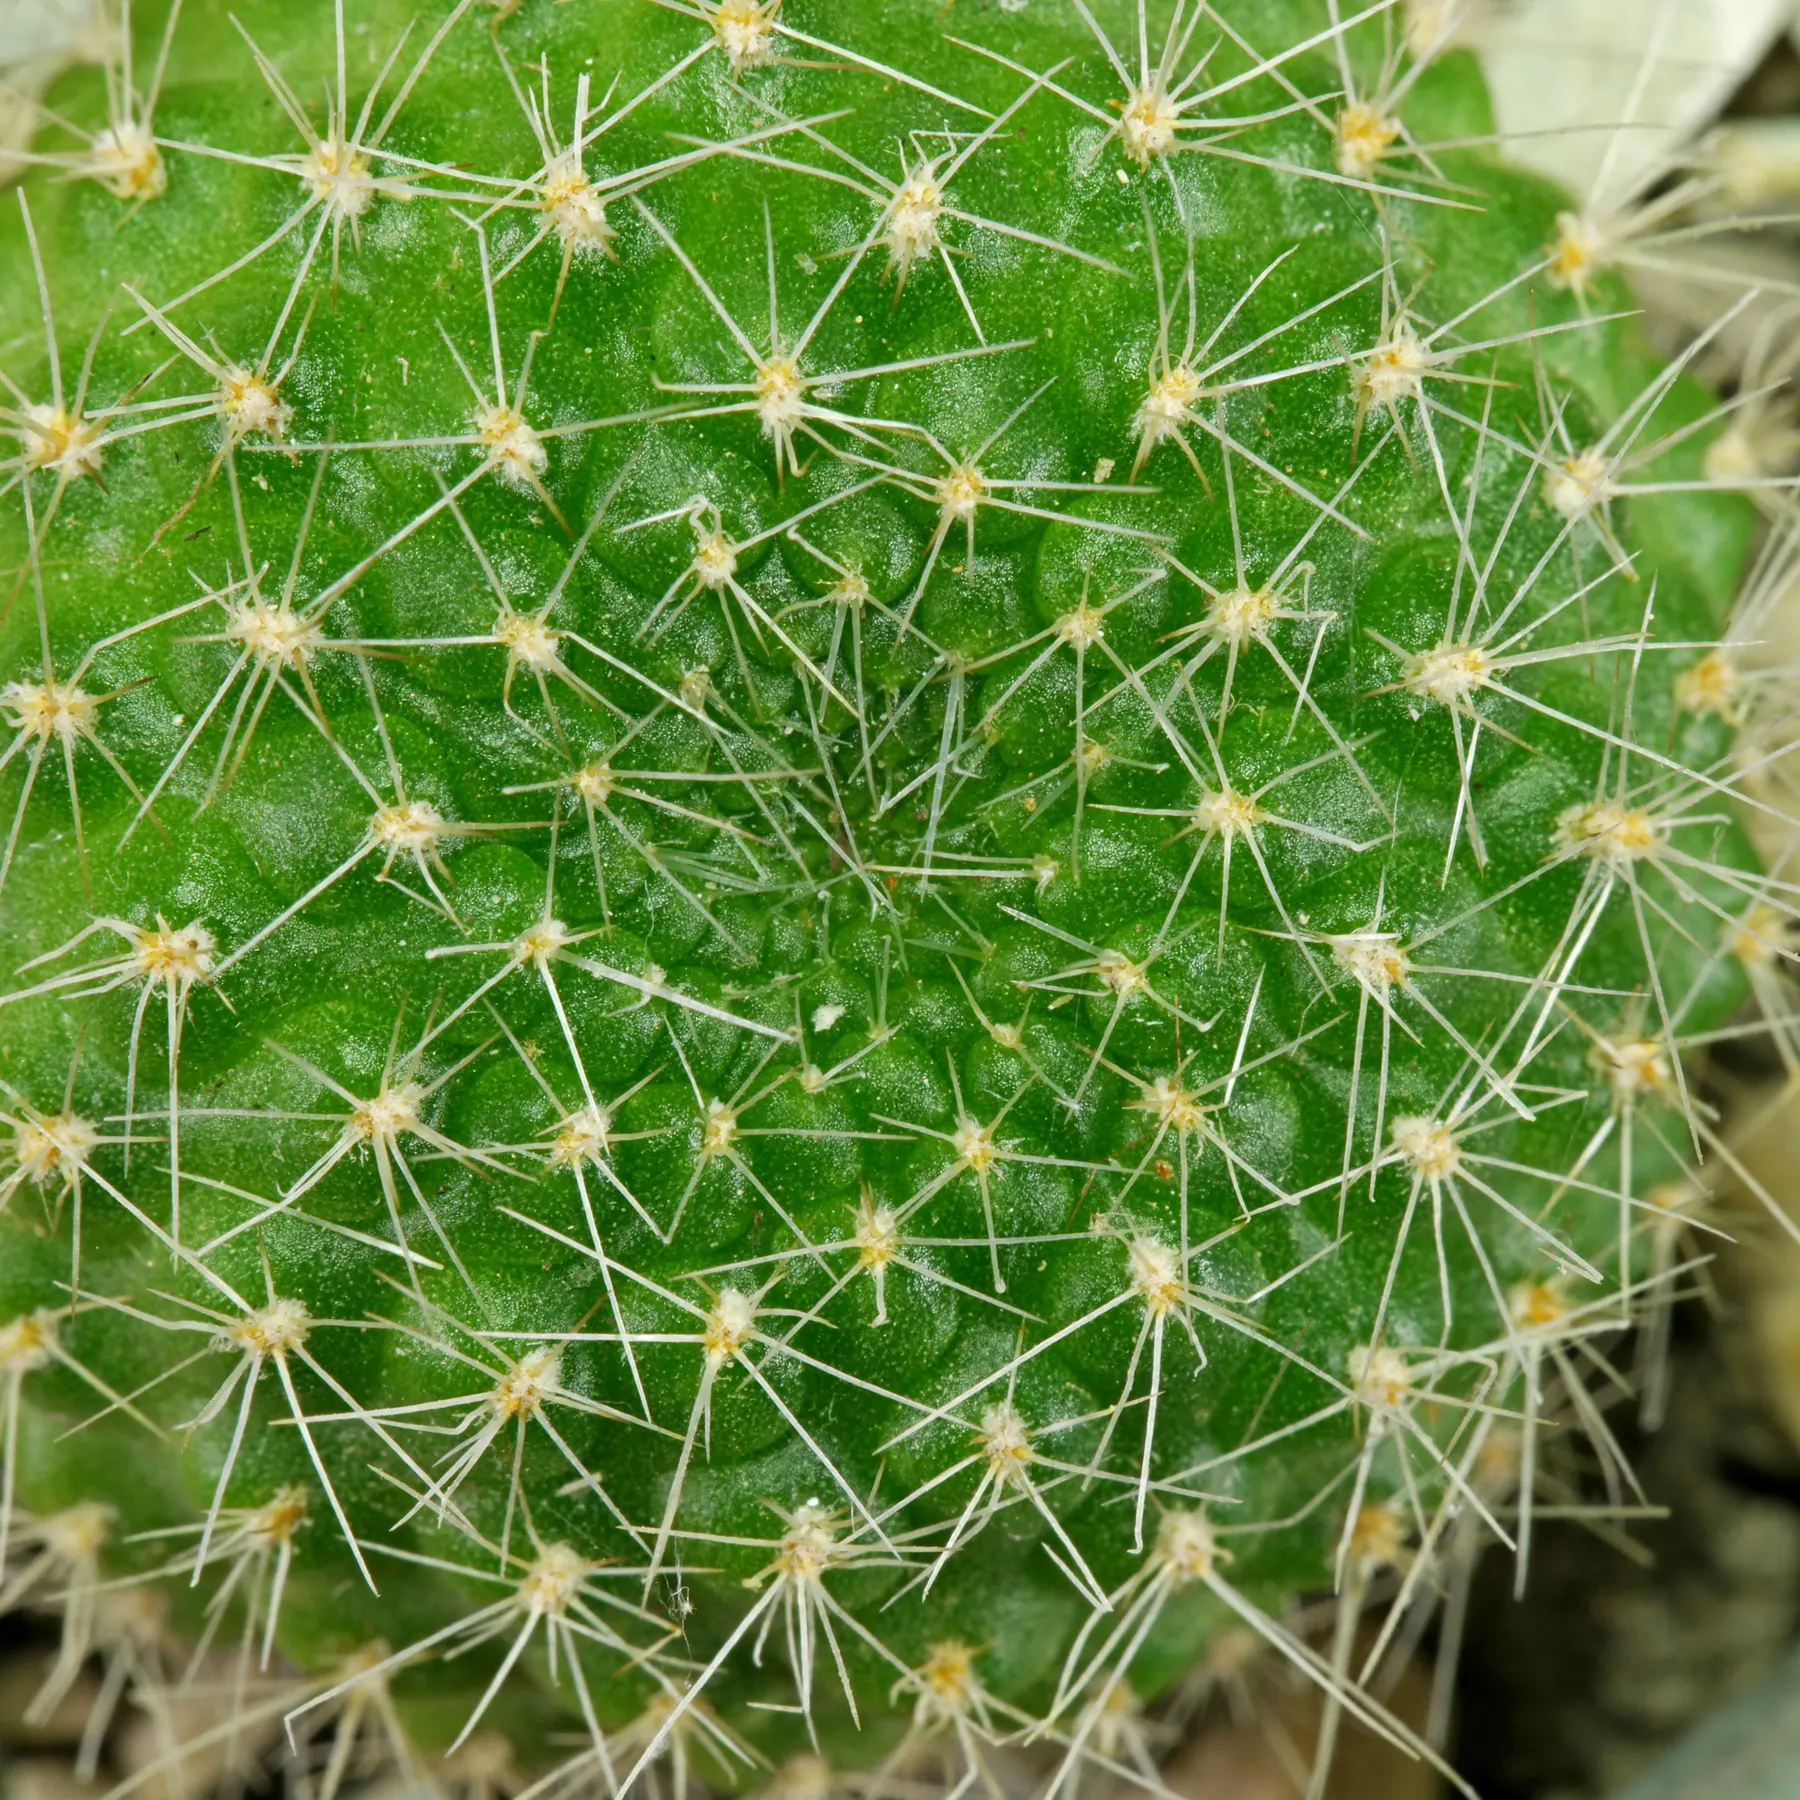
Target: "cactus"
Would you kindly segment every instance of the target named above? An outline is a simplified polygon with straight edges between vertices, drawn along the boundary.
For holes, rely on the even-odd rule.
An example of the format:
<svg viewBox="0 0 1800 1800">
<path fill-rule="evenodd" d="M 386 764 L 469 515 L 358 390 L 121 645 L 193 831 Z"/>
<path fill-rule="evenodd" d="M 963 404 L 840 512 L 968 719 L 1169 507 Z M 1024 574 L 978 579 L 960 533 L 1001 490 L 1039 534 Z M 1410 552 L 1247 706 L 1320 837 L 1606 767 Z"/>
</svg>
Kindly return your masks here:
<svg viewBox="0 0 1800 1800">
<path fill-rule="evenodd" d="M 290 1756 L 327 1788 L 370 1768 L 520 1769 L 554 1793 L 619 1792 L 657 1769 L 743 1787 L 796 1756 L 963 1791 L 1027 1748 L 1049 1792 L 1097 1779 L 1157 1787 L 1146 1706 L 1234 1634 L 1325 1691 L 1319 1770 L 1342 1720 L 1439 1755 L 1370 1696 L 1350 1626 L 1315 1644 L 1290 1619 L 1301 1595 L 1391 1593 L 1385 1644 L 1470 1541 L 1503 1538 L 1524 1562 L 1553 1413 L 1616 1487 L 1627 1478 L 1593 1392 L 1614 1378 L 1596 1347 L 1679 1277 L 1696 1170 L 1730 1162 L 1692 1064 L 1752 992 L 1779 1015 L 1791 885 L 1761 872 L 1738 820 L 1757 801 L 1732 747 L 1764 697 L 1728 617 L 1755 514 L 1704 459 L 1726 411 L 1644 342 L 1626 292 L 1562 196 L 1500 160 L 1475 66 L 1387 5 L 1003 0 L 998 10 L 899 0 L 844 15 L 797 0 L 462 0 L 413 20 L 368 0 L 220 7 L 126 16 L 108 77 L 67 76 L 6 223 L 0 1078 L 11 1156 L 0 1184 L 0 1603 L 61 1607 L 60 1693 L 92 1654 L 134 1667 L 148 1705 L 224 1681 L 228 1700 L 170 1759 L 288 1722 Z"/>
</svg>

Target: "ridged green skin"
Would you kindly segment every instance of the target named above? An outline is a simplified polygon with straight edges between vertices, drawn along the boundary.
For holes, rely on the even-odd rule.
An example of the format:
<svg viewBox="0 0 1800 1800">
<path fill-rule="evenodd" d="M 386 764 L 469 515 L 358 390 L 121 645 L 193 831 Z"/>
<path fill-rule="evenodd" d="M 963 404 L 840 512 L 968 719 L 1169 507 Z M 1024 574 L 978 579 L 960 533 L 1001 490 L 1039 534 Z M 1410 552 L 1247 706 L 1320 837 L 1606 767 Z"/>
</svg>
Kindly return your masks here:
<svg viewBox="0 0 1800 1800">
<path fill-rule="evenodd" d="M 526 670 L 504 706 L 493 593 L 447 513 L 380 558 L 334 603 L 330 639 L 414 640 L 365 660 L 408 793 L 478 830 L 444 851 L 460 928 L 362 862 L 220 979 L 195 991 L 181 1042 L 182 1243 L 190 1252 L 275 1198 L 337 1140 L 334 1118 L 258 1121 L 258 1110 L 342 1116 L 343 1103 L 270 1045 L 364 1095 L 438 1016 L 504 966 L 503 952 L 426 960 L 441 946 L 510 940 L 537 921 L 558 810 L 554 913 L 616 970 L 666 971 L 666 983 L 784 1033 L 807 1020 L 805 1051 L 565 966 L 556 977 L 588 1077 L 602 1100 L 645 1082 L 619 1114 L 614 1169 L 652 1217 L 667 1223 L 701 1154 L 702 1124 L 671 1033 L 705 1098 L 761 1094 L 671 1243 L 590 1169 L 599 1226 L 614 1260 L 704 1305 L 781 1272 L 767 1304 L 804 1310 L 826 1291 L 821 1263 L 794 1245 L 844 1243 L 863 1184 L 899 1208 L 952 1162 L 960 1104 L 979 1122 L 1007 1109 L 991 1182 L 1006 1299 L 1027 1321 L 979 1297 L 992 1292 L 980 1190 L 965 1169 L 908 1228 L 966 1242 L 919 1253 L 966 1292 L 895 1270 L 875 1325 L 867 1276 L 851 1280 L 794 1342 L 884 1394 L 769 1356 L 769 1380 L 857 1494 L 882 1506 L 970 1455 L 980 1408 L 883 1449 L 920 1414 L 1113 1296 L 1127 1283 L 1125 1237 L 1179 1228 L 1176 1137 L 1136 1176 L 1156 1132 L 1138 1084 L 1185 1069 L 1196 1090 L 1231 1068 L 1252 992 L 1250 1070 L 1219 1115 L 1256 1216 L 1194 1265 L 1206 1288 L 1243 1298 L 1328 1248 L 1298 1276 L 1242 1312 L 1252 1332 L 1197 1318 L 1206 1368 L 1171 1323 L 1162 1365 L 1153 1471 L 1168 1480 L 1341 1398 L 1366 1341 L 1412 1185 L 1394 1163 L 1365 1173 L 1395 1117 L 1428 1114 L 1471 1078 L 1466 1050 L 1403 995 L 1377 1107 L 1380 1007 L 1370 1007 L 1343 1199 L 1359 989 L 1325 948 L 1292 935 L 1457 925 L 1419 960 L 1535 978 L 1551 962 L 1593 865 L 1555 857 L 1557 819 L 1600 779 L 1603 742 L 1488 694 L 1474 789 L 1488 862 L 1463 839 L 1443 879 L 1460 777 L 1447 709 L 1395 690 L 1397 659 L 1438 641 L 1456 572 L 1456 538 L 1416 406 L 1402 403 L 1410 452 L 1378 406 L 1358 424 L 1354 360 L 1380 341 L 1388 244 L 1421 331 L 1505 289 L 1453 335 L 1487 341 L 1581 317 L 1542 273 L 1562 200 L 1478 147 L 1436 153 L 1456 206 L 1377 194 L 1239 160 L 1171 158 L 1194 229 L 1201 340 L 1280 251 L 1293 250 L 1228 325 L 1216 355 L 1340 295 L 1231 373 L 1312 370 L 1229 401 L 1229 429 L 1327 499 L 1382 446 L 1307 549 L 1309 605 L 1330 613 L 1308 690 L 1356 769 L 1263 647 L 1174 696 L 1170 635 L 1194 627 L 1207 599 L 1146 538 L 981 507 L 973 561 L 957 522 L 901 638 L 890 611 L 863 618 L 859 678 L 835 605 L 783 621 L 861 697 L 875 794 L 855 717 L 731 602 L 704 592 L 660 636 L 639 629 L 694 553 L 685 519 L 615 528 L 705 495 L 742 540 L 872 473 L 802 439 L 804 474 L 778 481 L 771 441 L 747 415 L 631 424 L 548 440 L 544 488 L 576 532 L 613 496 L 548 621 L 672 689 L 703 665 L 721 699 L 709 727 L 567 638 L 559 646 L 602 704 L 554 685 L 556 731 Z M 1040 90 L 955 177 L 967 211 L 1073 245 L 1121 272 L 967 225 L 959 272 L 989 343 L 1007 352 L 851 383 L 845 412 L 920 423 L 969 452 L 1043 389 L 982 463 L 989 478 L 1086 483 L 1010 496 L 1156 536 L 1183 566 L 1228 589 L 1235 576 L 1220 448 L 1195 430 L 1205 485 L 1171 441 L 1128 483 L 1158 304 L 1143 237 L 1154 217 L 1177 339 L 1186 330 L 1181 227 L 1162 163 L 1143 169 L 1066 99 Z M 76 750 L 91 899 L 84 894 L 59 748 L 45 761 L 0 900 L 0 961 L 54 952 L 95 915 L 206 921 L 221 956 L 243 943 L 366 842 L 372 803 L 345 763 L 393 797 L 358 656 L 321 649 L 308 667 L 337 749 L 278 691 L 231 781 L 202 807 L 234 691 L 142 825 L 120 778 L 85 744 Z M 322 250 L 294 317 L 308 309 L 288 454 L 248 436 L 232 456 L 250 547 L 272 596 L 294 553 L 321 445 L 467 435 L 472 399 L 439 324 L 485 385 L 491 358 L 476 241 L 446 200 L 376 198 L 333 285 Z M 474 1287 L 428 1271 L 423 1290 L 443 1317 L 419 1315 L 400 1262 L 301 1220 L 268 1219 L 207 1264 L 259 1303 L 273 1286 L 320 1320 L 525 1333 L 610 1329 L 574 1180 L 539 1154 L 409 1156 Z M 246 251 L 299 203 L 285 174 L 168 150 L 169 190 L 135 209 L 88 182 L 27 181 L 67 382 L 106 309 L 88 398 L 110 401 L 174 353 L 154 330 L 120 328 Z M 159 538 L 209 466 L 221 429 L 209 416 L 121 441 L 66 489 L 41 550 L 42 589 L 58 672 L 103 636 L 245 576 L 224 471 Z M 611 208 L 618 261 L 578 258 L 537 350 L 523 411 L 540 430 L 669 405 L 657 380 L 743 383 L 744 358 L 687 273 L 627 200 Z M 1582 444 L 1615 420 L 1658 369 L 1609 277 L 1586 296 L 1596 322 L 1444 365 L 1494 388 L 1430 383 L 1446 405 L 1491 411 L 1472 535 L 1506 599 L 1560 539 L 1524 447 L 1544 432 L 1538 390 Z M 908 1666 L 961 1638 L 990 1692 L 1041 1713 L 1087 1607 L 1018 1500 L 951 1558 L 926 1598 L 894 1567 L 827 1575 L 825 1586 Z M 642 196 L 761 349 L 767 346 L 764 203 L 789 337 L 839 274 L 877 210 L 818 177 L 719 156 Z M 267 1369 L 230 1485 L 230 1505 L 309 1485 L 280 1648 L 305 1671 L 380 1637 L 398 1649 L 500 1592 L 370 1551 L 379 1600 L 361 1582 Z M 895 169 L 904 131 L 981 122 L 886 78 L 805 49 L 734 79 L 717 49 L 588 150 L 590 175 L 669 155 L 672 132 L 713 140 L 850 109 L 818 129 L 870 165 Z M 28 1375 L 17 1454 L 20 1502 L 40 1513 L 97 1498 L 114 1507 L 117 1570 L 155 1567 L 165 1548 L 117 1541 L 207 1508 L 237 1410 L 161 1442 L 116 1414 L 69 1439 L 93 1391 L 64 1368 Z M 726 1366 L 677 1524 L 762 1544 L 671 1546 L 693 1568 L 684 1647 L 708 1659 L 753 1596 L 777 1515 L 840 1487 L 756 1385 Z M 1230 1538 L 1232 1586 L 1275 1611 L 1331 1581 L 1362 1409 L 1342 1405 L 1313 1427 L 1199 1478 Z M 1119 88 L 1081 18 L 1062 0 L 943 18 L 936 0 L 886 0 L 864 17 L 794 7 L 788 20 L 998 113 L 1026 82 L 948 41 L 951 29 L 1103 105 Z M 1642 940 L 1622 886 L 1568 976 L 1521 1080 L 1570 1092 L 1525 1123 L 1490 1096 L 1481 1148 L 1528 1170 L 1568 1170 L 1614 1096 L 1567 1016 L 1654 1024 Z M 1618 503 L 1638 583 L 1611 576 L 1532 641 L 1636 631 L 1653 582 L 1651 641 L 1704 645 L 1721 631 L 1750 525 L 1743 502 L 1713 494 Z M 581 1094 L 544 981 L 509 974 L 425 1052 L 428 1116 L 452 1141 L 544 1145 L 559 1117 L 493 1015 L 536 1055 L 565 1109 Z M 528 86 L 545 55 L 565 138 L 578 70 L 622 98 L 708 39 L 701 20 L 642 0 L 530 1 L 495 28 Z M 118 690 L 98 730 L 147 791 L 230 668 L 210 606 L 102 652 L 90 691 Z M 0 1010 L 0 1074 L 47 1114 L 73 1106 L 116 1137 L 138 986 Z M 538 157 L 490 42 L 488 15 L 463 19 L 409 97 L 386 148 L 485 175 L 527 175 Z M 321 592 L 480 463 L 480 451 L 337 449 L 299 558 L 296 600 Z M 188 0 L 156 120 L 163 139 L 255 154 L 298 144 L 216 0 Z M 1087 953 L 1051 932 L 1140 958 L 1161 932 L 1199 837 L 1178 812 L 1199 800 L 1207 730 L 1239 789 L 1307 763 L 1266 805 L 1341 840 L 1262 828 L 1280 908 L 1241 840 L 1222 938 L 1215 838 L 1177 910 L 1143 996 L 1116 1005 Z M 697 1390 L 694 1343 L 635 1347 L 657 1434 L 563 1409 L 552 1416 L 621 1512 L 653 1537 Z M 815 372 L 968 349 L 974 335 L 939 257 L 899 290 L 871 250 L 818 331 Z M 823 508 L 799 529 L 904 611 L 939 520 L 915 434 L 876 451 L 838 427 L 819 434 L 919 472 Z M 617 814 L 676 859 L 717 930 L 603 818 L 604 920 L 585 814 L 552 780 L 653 721 L 621 769 L 802 772 L 660 789 L 690 814 L 615 801 Z M 89 1181 L 80 1288 L 165 1318 L 219 1297 Z M 1141 1567 L 1131 1516 L 1149 1389 L 1147 1361 L 1105 1466 L 1046 1495 L 1103 1588 Z M 308 1346 L 365 1409 L 482 1390 L 487 1378 L 395 1330 L 316 1326 Z M 1014 1400 L 1034 1429 L 1120 1399 L 1144 1310 L 1134 1300 L 1017 1370 Z M 316 1425 L 337 1493 L 365 1542 L 478 1565 L 493 1558 L 427 1516 L 392 1530 L 404 1471 L 367 1430 Z M 543 498 L 489 474 L 460 498 L 469 529 L 522 612 L 542 607 L 571 553 Z M 1683 1033 L 1723 1019 L 1742 989 L 1715 916 L 1649 871 L 1663 991 L 1684 997 Z M 0 1318 L 63 1304 L 70 1275 L 70 1208 L 24 1182 L 0 1224 Z M 167 1076 L 161 989 L 141 1036 L 134 1152 L 109 1143 L 93 1165 L 165 1224 Z M 259 352 L 297 268 L 300 236 L 171 316 L 233 357 Z M 641 1569 L 644 1557 L 591 1493 L 565 1494 L 569 1463 L 534 1429 L 522 1461 L 532 1525 L 551 1540 Z M 812 1697 L 832 1757 L 863 1764 L 892 1746 L 913 1699 L 847 1635 L 861 1738 L 822 1662 Z M 778 1625 L 759 1670 L 741 1645 L 707 1699 L 776 1759 L 804 1738 Z M 104 1307 L 82 1311 L 63 1341 L 122 1392 L 206 1345 Z M 1719 718 L 1682 714 L 1672 698 L 1698 648 L 1645 655 L 1630 728 L 1660 753 L 1710 767 L 1729 743 Z M 38 304 L 17 208 L 0 208 L 0 340 L 8 373 L 34 400 L 48 385 Z M 254 0 L 237 12 L 300 96 L 331 78 L 332 8 Z M 1317 509 L 1234 457 L 1230 474 L 1254 586 L 1314 523 Z M 1407 93 L 1403 116 L 1424 143 L 1474 140 L 1492 128 L 1473 63 L 1442 55 Z M 1554 1203 L 1549 1227 L 1617 1280 L 1617 1138 Z M 1289 111 L 1228 141 L 1234 150 L 1328 171 L 1331 136 L 1266 75 L 1212 109 Z M 422 1742 L 453 1738 L 500 1650 L 421 1664 L 396 1680 Z M 1527 691 L 1599 728 L 1617 727 L 1627 657 L 1614 650 L 1525 670 Z M 532 1650 L 490 1716 L 512 1730 L 523 1762 L 553 1761 L 571 1692 Z M 1504 1361 L 1510 1324 L 1448 1210 L 1449 1342 Z M 1386 1342 L 1433 1349 L 1446 1331 L 1427 1200 L 1399 1269 Z M 41 667 L 24 514 L 16 486 L 0 512 L 0 564 L 18 571 L 0 675 L 35 680 Z M 1153 1696 L 1227 1615 L 1197 1586 L 1173 1600 L 1129 1674 Z M 1109 751 L 1082 797 L 1077 845 L 1072 646 L 1038 634 L 1136 588 L 1085 653 L 1083 736 Z M 508 384 L 559 273 L 552 238 L 496 287 Z M 779 534 L 736 572 L 771 616 L 837 579 Z M 374 1159 L 351 1153 L 303 1202 L 308 1210 L 391 1236 Z M 1519 987 L 1438 975 L 1422 987 L 1466 1039 L 1488 1041 L 1518 1003 Z M 1190 1233 L 1197 1245 L 1241 1217 L 1216 1145 L 1191 1138 Z M 1547 1278 L 1543 1249 L 1490 1200 L 1473 1195 L 1497 1282 Z M 1523 605 L 1536 617 L 1606 563 L 1591 526 L 1564 537 Z M 141 1403 L 166 1427 L 187 1423 L 234 1365 L 205 1354 Z M 1265 55 L 1322 28 L 1322 6 L 1256 4 L 1226 10 Z M 408 11 L 349 6 L 353 109 Z M 564 1379 L 626 1411 L 637 1407 L 620 1349 L 571 1345 Z M 497 1537 L 508 1492 L 509 1435 L 458 1490 L 458 1505 Z M 609 1725 L 633 1718 L 653 1692 L 594 1651 L 590 1674 Z M 1465 506 L 1479 434 L 1433 415 L 1451 494 Z M 1632 1134 L 1637 1191 L 1678 1172 L 1679 1129 Z M 696 1330 L 694 1320 L 621 1279 L 632 1334 Z M 890 1530 L 953 1520 L 979 1472 L 919 1497 Z M 1483 1179 L 1535 1215 L 1553 1195 L 1544 1179 L 1490 1168 Z M 1328 44 L 1283 71 L 1335 113 Z M 71 74 L 50 96 L 60 112 L 97 121 L 98 76 Z M 1750 866 L 1733 826 L 1689 827 L 1701 857 Z M 1096 1453 L 1099 1416 L 1039 1444 L 1081 1465 Z M 1707 397 L 1682 382 L 1644 441 L 1703 414 Z M 489 219 L 496 268 L 537 222 L 526 210 Z M 1315 620 L 1276 630 L 1290 668 L 1313 657 Z M 919 882 L 926 855 L 1010 870 Z M 775 139 L 766 153 L 841 169 L 815 140 Z M 179 358 L 141 396 L 207 391 Z M 423 1256 L 444 1251 L 413 1200 L 407 1240 Z M 1373 1460 L 1367 1496 L 1401 1484 L 1392 1449 Z M 303 1369 L 297 1391 L 313 1413 L 343 1404 Z M 1651 466 L 1692 475 L 1703 435 Z M 1380 22 L 1351 35 L 1372 84 Z M 819 1093 L 790 1073 L 857 1064 Z M 1031 1003 L 1022 1054 L 994 1040 Z M 11 763 L 0 805 L 16 805 L 25 754 Z M 1126 48 L 1135 19 L 1096 7 Z M 1425 1429 L 1447 1437 L 1459 1416 L 1439 1408 Z"/>
</svg>

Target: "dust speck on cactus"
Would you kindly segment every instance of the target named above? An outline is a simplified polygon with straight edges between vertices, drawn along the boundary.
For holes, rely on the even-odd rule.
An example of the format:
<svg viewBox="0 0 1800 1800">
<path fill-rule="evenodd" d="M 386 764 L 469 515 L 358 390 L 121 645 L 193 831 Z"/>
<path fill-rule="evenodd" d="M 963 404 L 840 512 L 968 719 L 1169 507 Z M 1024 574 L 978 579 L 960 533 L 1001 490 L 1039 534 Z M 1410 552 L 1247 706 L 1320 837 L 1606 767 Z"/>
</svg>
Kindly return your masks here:
<svg viewBox="0 0 1800 1800">
<path fill-rule="evenodd" d="M 1771 478 L 1719 445 L 1732 411 L 1646 346 L 1599 227 L 1500 156 L 1474 63 L 1382 1 L 1047 0 L 945 11 L 936 0 L 578 0 L 221 8 L 137 4 L 102 71 L 66 77 L 0 230 L 0 682 L 0 1603 L 62 1614 L 42 1714 L 102 1659 L 101 1709 L 212 1698 L 133 1784 L 253 1752 L 281 1719 L 296 1792 L 423 1770 L 447 1793 L 580 1797 L 712 1787 L 942 1793 L 1160 1788 L 1155 1702 L 1232 1642 L 1325 1691 L 1316 1786 L 1346 1723 L 1441 1764 L 1443 1709 L 1415 1733 L 1378 1696 L 1483 1539 L 1518 1552 L 1573 1458 L 1630 1493 L 1603 1408 L 1660 1371 L 1615 1367 L 1604 1345 L 1681 1287 L 1709 1180 L 1732 1160 L 1702 1082 L 1712 1046 L 1762 1032 L 1792 1055 L 1794 883 L 1760 867 L 1745 829 L 1793 712 L 1734 603 Z M 1759 606 L 1793 568 L 1784 527 L 1745 593 Z M 1335 1592 L 1338 1626 L 1308 1631 L 1297 1603 Z"/>
</svg>

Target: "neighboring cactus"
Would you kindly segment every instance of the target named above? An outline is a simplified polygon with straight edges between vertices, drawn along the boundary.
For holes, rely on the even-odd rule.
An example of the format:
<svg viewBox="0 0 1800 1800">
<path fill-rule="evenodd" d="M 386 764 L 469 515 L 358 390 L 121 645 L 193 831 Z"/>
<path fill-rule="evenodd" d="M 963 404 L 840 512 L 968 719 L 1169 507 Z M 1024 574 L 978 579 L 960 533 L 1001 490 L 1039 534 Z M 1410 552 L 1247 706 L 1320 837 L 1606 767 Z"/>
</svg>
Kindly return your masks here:
<svg viewBox="0 0 1800 1800">
<path fill-rule="evenodd" d="M 1760 701 L 1726 626 L 1754 515 L 1703 472 L 1719 409 L 1643 347 L 1614 277 L 1570 262 L 1559 196 L 1498 162 L 1473 66 L 1312 1 L 1142 9 L 1041 0 L 942 16 L 936 0 L 889 0 L 844 16 L 772 0 L 539 0 L 425 16 L 302 0 L 234 17 L 192 0 L 181 19 L 134 21 L 159 91 L 71 75 L 55 98 L 92 136 L 31 177 L 5 224 L 6 464 L 1 1069 L 13 1162 L 0 1185 L 0 1598 L 65 1608 L 58 1694 L 97 1650 L 173 1705 L 184 1677 L 141 1651 L 153 1591 L 188 1641 L 245 1645 L 215 1744 L 281 1716 L 321 1780 L 423 1753 L 511 1757 L 568 1793 L 619 1789 L 662 1758 L 736 1785 L 813 1744 L 833 1766 L 992 1782 L 998 1741 L 1039 1745 L 1048 1782 L 1154 1781 L 1135 1716 L 1226 1627 L 1250 1631 L 1329 1690 L 1322 1766 L 1342 1712 L 1425 1750 L 1360 1689 L 1349 1629 L 1319 1652 L 1280 1621 L 1296 1596 L 1397 1576 L 1394 1619 L 1431 1598 L 1433 1566 L 1486 1531 L 1527 1548 L 1542 1416 L 1559 1405 L 1616 1482 L 1618 1454 L 1581 1382 L 1592 1344 L 1680 1273 L 1669 1185 L 1720 1146 L 1685 1066 L 1751 988 L 1779 1015 L 1792 886 L 1760 874 L 1738 825 L 1732 734 Z"/>
</svg>

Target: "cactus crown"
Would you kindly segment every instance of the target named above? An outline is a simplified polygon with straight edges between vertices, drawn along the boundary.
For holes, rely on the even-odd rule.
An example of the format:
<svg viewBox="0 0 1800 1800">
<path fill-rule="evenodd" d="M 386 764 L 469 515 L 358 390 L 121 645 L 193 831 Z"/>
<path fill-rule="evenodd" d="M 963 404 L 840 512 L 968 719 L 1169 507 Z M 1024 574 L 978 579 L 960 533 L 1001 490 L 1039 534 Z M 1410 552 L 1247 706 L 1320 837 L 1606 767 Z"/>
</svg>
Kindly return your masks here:
<svg viewBox="0 0 1800 1800">
<path fill-rule="evenodd" d="M 1785 953 L 1790 886 L 1757 871 L 1730 752 L 1761 692 L 1726 619 L 1751 517 L 1702 467 L 1717 411 L 1640 343 L 1615 276 L 1572 255 L 1557 195 L 1495 159 L 1478 76 L 1391 6 L 1003 3 L 944 24 L 935 0 L 889 0 L 861 21 L 783 0 L 616 0 L 430 9 L 414 24 L 357 0 L 223 12 L 193 0 L 182 16 L 127 19 L 110 80 L 72 78 L 6 229 L 3 939 L 4 1118 L 2 1603 L 66 1596 L 65 1680 L 89 1650 L 159 1633 L 117 1597 L 162 1594 L 190 1642 L 243 1636 L 238 1719 L 279 1716 L 333 1783 L 377 1717 L 391 1756 L 512 1754 L 560 1791 L 617 1790 L 668 1755 L 730 1785 L 793 1753 L 983 1781 L 1002 1738 L 1038 1744 L 1051 1782 L 1148 1777 L 1139 1708 L 1225 1633 L 1247 1631 L 1328 1688 L 1332 1708 L 1428 1751 L 1281 1621 L 1292 1596 L 1391 1573 L 1411 1605 L 1459 1520 L 1523 1541 L 1547 1396 L 1679 1261 L 1683 1207 L 1651 1199 L 1714 1141 L 1686 1063 Z"/>
</svg>

